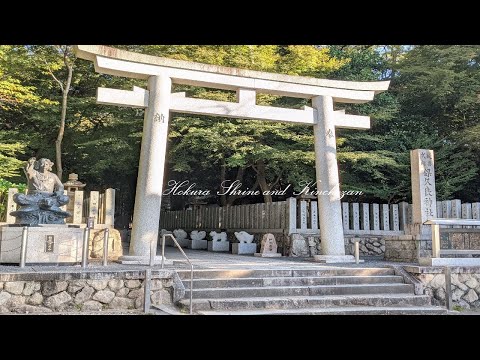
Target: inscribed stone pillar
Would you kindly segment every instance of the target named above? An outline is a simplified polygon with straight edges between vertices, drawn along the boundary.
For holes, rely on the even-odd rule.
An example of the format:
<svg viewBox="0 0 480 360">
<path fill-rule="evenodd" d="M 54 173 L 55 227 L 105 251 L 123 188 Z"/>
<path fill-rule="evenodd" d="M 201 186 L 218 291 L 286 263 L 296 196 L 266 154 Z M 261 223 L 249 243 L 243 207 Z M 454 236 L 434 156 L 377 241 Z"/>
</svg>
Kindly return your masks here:
<svg viewBox="0 0 480 360">
<path fill-rule="evenodd" d="M 366 231 L 370 231 L 370 223 L 369 204 L 367 203 L 362 203 L 361 206 L 362 221 L 361 222 L 361 229 Z"/>
<path fill-rule="evenodd" d="M 105 217 L 104 224 L 110 226 L 114 227 L 114 222 L 115 200 L 115 189 L 109 188 L 105 190 Z"/>
<path fill-rule="evenodd" d="M 98 224 L 98 220 L 99 200 L 99 192 L 97 191 L 91 191 L 90 194 L 89 209 L 88 216 L 94 218 L 94 224 Z"/>
<path fill-rule="evenodd" d="M 426 221 L 436 217 L 436 211 L 437 209 L 436 200 L 434 164 L 434 154 L 433 150 L 417 149 L 410 151 L 411 165 L 412 199 L 412 235 L 426 236 L 427 240 L 431 233 L 430 226 L 421 225 Z"/>
<path fill-rule="evenodd" d="M 83 211 L 83 202 L 84 192 L 79 190 L 78 190 L 74 192 L 74 204 L 73 215 L 73 219 L 72 223 L 75 224 L 81 224 L 83 220 L 82 215 Z"/>
<path fill-rule="evenodd" d="M 6 222 L 10 224 L 16 223 L 15 222 L 15 217 L 11 215 L 10 216 L 10 212 L 15 211 L 18 205 L 14 202 L 13 198 L 16 193 L 18 193 L 18 189 L 16 188 L 10 188 L 8 191 L 7 209 L 6 214 Z"/>
</svg>

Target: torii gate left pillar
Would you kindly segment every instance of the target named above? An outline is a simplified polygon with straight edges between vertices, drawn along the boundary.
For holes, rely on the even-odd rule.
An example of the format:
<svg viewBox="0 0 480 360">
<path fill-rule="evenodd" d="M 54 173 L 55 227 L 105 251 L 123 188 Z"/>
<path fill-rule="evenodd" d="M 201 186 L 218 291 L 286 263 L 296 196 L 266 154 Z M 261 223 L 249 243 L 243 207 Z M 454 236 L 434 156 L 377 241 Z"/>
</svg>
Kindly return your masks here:
<svg viewBox="0 0 480 360">
<path fill-rule="evenodd" d="M 155 252 L 157 242 L 164 173 L 169 119 L 169 108 L 172 80 L 167 76 L 161 74 L 148 77 L 148 106 L 145 110 L 140 156 L 135 199 L 133 223 L 131 238 L 136 240 L 130 242 L 129 255 L 119 259 L 123 263 L 144 263 L 150 258 L 151 244 L 154 244 Z M 161 256 L 156 256 L 155 262 L 161 261 Z"/>
</svg>

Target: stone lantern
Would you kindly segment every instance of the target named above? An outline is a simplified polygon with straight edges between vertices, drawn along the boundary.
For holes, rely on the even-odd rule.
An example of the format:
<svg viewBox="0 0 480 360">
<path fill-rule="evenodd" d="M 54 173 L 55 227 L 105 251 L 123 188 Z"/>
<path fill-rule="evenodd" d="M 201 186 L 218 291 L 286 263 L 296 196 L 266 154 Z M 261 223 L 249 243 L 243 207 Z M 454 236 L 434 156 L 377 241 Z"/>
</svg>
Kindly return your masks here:
<svg viewBox="0 0 480 360">
<path fill-rule="evenodd" d="M 68 193 L 73 193 L 78 190 L 83 190 L 83 188 L 87 185 L 77 180 L 79 179 L 78 178 L 78 174 L 74 173 L 70 173 L 69 176 L 68 181 L 64 183 L 64 188 L 66 189 Z"/>
<path fill-rule="evenodd" d="M 67 205 L 67 211 L 68 211 L 72 213 L 74 209 L 75 196 L 75 192 L 78 191 L 82 191 L 86 184 L 82 183 L 83 182 L 78 181 L 78 174 L 74 173 L 70 173 L 68 179 L 69 180 L 64 183 L 64 187 L 67 193 L 66 194 L 69 198 L 70 199 Z M 71 222 L 71 218 L 67 218 L 67 222 Z"/>
</svg>

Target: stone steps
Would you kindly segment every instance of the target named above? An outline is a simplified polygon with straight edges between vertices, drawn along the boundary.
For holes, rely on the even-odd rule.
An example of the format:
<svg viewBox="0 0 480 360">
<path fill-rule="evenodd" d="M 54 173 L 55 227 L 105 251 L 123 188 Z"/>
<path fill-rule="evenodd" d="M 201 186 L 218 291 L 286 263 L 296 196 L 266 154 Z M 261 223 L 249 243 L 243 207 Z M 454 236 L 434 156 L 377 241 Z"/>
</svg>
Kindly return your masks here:
<svg viewBox="0 0 480 360">
<path fill-rule="evenodd" d="M 260 315 L 289 314 L 296 315 L 319 314 L 446 314 L 444 309 L 432 306 L 430 297 L 425 295 L 414 295 L 414 286 L 403 282 L 403 277 L 394 275 L 394 270 L 390 268 L 321 267 L 312 268 L 269 269 L 203 269 L 194 271 L 193 298 L 193 313 L 206 315 L 217 314 Z M 184 312 L 189 309 L 190 283 L 190 271 L 181 270 L 177 272 L 186 288 L 185 297 L 178 304 Z"/>
<path fill-rule="evenodd" d="M 322 269 L 253 269 L 217 270 L 203 269 L 194 271 L 194 279 L 216 279 L 247 278 L 272 277 L 311 277 L 334 276 L 367 276 L 394 275 L 393 269 L 387 268 L 326 268 Z M 190 280 L 190 270 L 179 270 L 178 274 L 181 280 Z"/>
<path fill-rule="evenodd" d="M 230 310 L 248 310 L 271 309 L 289 309 L 312 308 L 351 307 L 357 306 L 380 307 L 412 306 L 416 307 L 431 306 L 431 301 L 429 296 L 425 295 L 401 294 L 363 294 L 359 295 L 353 295 L 299 296 L 277 297 L 226 298 L 200 299 L 193 299 L 193 308 L 194 312 L 209 310 L 221 311 Z M 180 306 L 188 309 L 189 305 L 189 298 L 184 298 L 179 303 Z"/>
<path fill-rule="evenodd" d="M 345 285 L 329 285 L 307 286 L 277 286 L 257 287 L 223 288 L 193 289 L 193 298 L 231 298 L 254 297 L 289 296 L 342 295 L 365 294 L 406 294 L 413 293 L 413 285 L 407 284 L 349 284 Z M 186 290 L 185 297 L 189 296 L 190 290 Z"/>
<path fill-rule="evenodd" d="M 446 313 L 446 310 L 433 306 L 418 307 L 414 306 L 406 307 L 389 307 L 353 306 L 351 307 L 319 308 L 284 309 L 252 310 L 226 311 L 198 311 L 198 315 L 442 315 Z"/>
<path fill-rule="evenodd" d="M 249 278 L 211 279 L 194 279 L 193 289 L 205 288 L 246 287 L 284 286 L 300 286 L 323 285 L 367 284 L 382 283 L 403 283 L 403 278 L 400 276 L 381 275 L 383 276 L 355 276 L 313 277 L 278 277 L 274 278 L 270 277 Z M 184 279 L 183 283 L 186 289 L 190 289 L 190 279 Z"/>
</svg>

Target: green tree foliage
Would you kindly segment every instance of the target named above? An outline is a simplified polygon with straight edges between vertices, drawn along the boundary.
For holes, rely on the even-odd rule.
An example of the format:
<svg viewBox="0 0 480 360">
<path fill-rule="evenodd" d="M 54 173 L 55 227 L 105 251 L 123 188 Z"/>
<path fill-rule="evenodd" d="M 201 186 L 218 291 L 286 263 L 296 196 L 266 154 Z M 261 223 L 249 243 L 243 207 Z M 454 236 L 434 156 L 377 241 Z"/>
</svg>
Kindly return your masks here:
<svg viewBox="0 0 480 360">
<path fill-rule="evenodd" d="M 396 121 L 392 122 L 391 131 L 399 136 L 409 148 L 430 148 L 436 151 L 437 185 L 439 199 L 446 199 L 456 197 L 472 201 L 480 199 L 479 180 L 480 159 L 477 154 L 474 140 L 480 116 L 480 73 L 479 68 L 480 46 L 441 45 L 443 46 L 418 46 L 409 51 L 399 63 L 399 72 L 391 93 L 398 98 L 400 115 Z"/>
<path fill-rule="evenodd" d="M 364 195 L 360 198 L 348 200 L 369 201 L 397 201 L 405 198 L 408 192 L 409 182 L 409 171 L 408 148 L 402 148 L 402 145 L 389 130 L 390 124 L 398 115 L 398 104 L 395 97 L 389 91 L 376 95 L 374 101 L 364 104 L 345 106 L 347 113 L 369 115 L 371 119 L 371 129 L 358 131 L 359 130 L 338 129 L 337 138 L 338 153 L 341 187 L 350 190 L 362 191 Z M 388 62 L 377 47 L 367 46 L 332 46 L 330 50 L 333 55 L 339 58 L 348 58 L 349 62 L 337 71 L 333 73 L 332 77 L 345 80 L 360 81 L 368 81 L 389 80 L 391 73 Z"/>
<path fill-rule="evenodd" d="M 50 108 L 55 103 L 38 94 L 36 86 L 32 81 L 34 77 L 31 70 L 36 65 L 26 47 L 21 46 L 1 45 L 0 50 L 0 178 L 11 179 L 19 179 L 22 163 L 21 159 L 30 140 L 29 130 L 35 130 L 24 125 L 29 123 L 33 113 L 42 112 Z"/>
<path fill-rule="evenodd" d="M 366 195 L 348 201 L 391 201 L 408 200 L 410 196 L 410 167 L 409 150 L 416 148 L 430 148 L 435 150 L 438 194 L 440 199 L 456 197 L 471 201 L 480 201 L 480 158 L 476 155 L 480 149 L 479 101 L 480 83 L 478 64 L 479 46 L 421 46 L 411 47 L 396 45 L 366 46 L 188 45 L 128 45 L 121 48 L 153 55 L 225 66 L 305 76 L 364 81 L 392 80 L 389 91 L 377 95 L 372 102 L 356 105 L 336 104 L 337 109 L 344 107 L 348 113 L 370 115 L 372 128 L 366 131 L 339 129 L 337 135 L 338 158 L 342 190 L 362 190 Z M 166 179 L 189 179 L 204 188 L 215 192 L 222 180 L 241 180 L 245 188 L 264 190 L 279 188 L 292 184 L 298 191 L 302 182 L 315 180 L 313 144 L 313 132 L 310 126 L 281 123 L 180 114 L 173 113 L 170 122 Z M 93 63 L 78 59 L 72 76 L 62 146 L 63 169 L 65 173 L 77 172 L 90 189 L 117 188 L 117 211 L 128 216 L 132 212 L 144 111 L 95 104 L 96 89 L 101 86 L 122 89 L 131 89 L 133 85 L 145 87 L 144 81 L 94 73 Z M 10 46 L 0 46 L 0 177 L 16 182 L 22 182 L 21 164 L 31 156 L 55 158 L 55 145 L 61 118 L 62 92 L 51 73 L 59 79 L 66 79 L 67 69 L 52 46 Z M 187 96 L 234 102 L 235 92 L 175 84 L 173 91 L 186 91 Z M 297 108 L 310 104 L 308 100 L 258 94 L 257 104 Z M 223 197 L 211 200 L 223 204 L 251 201 L 272 201 L 270 196 L 254 198 Z"/>
</svg>

